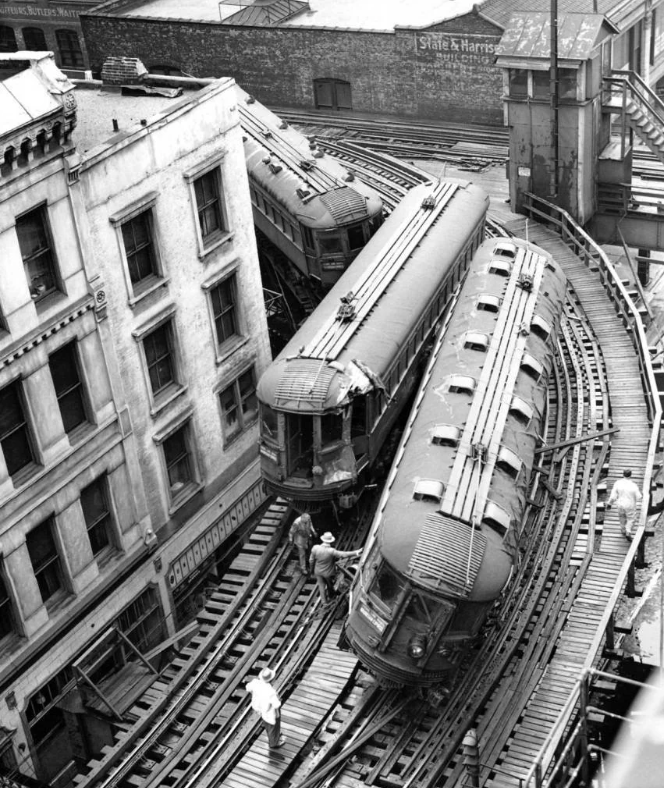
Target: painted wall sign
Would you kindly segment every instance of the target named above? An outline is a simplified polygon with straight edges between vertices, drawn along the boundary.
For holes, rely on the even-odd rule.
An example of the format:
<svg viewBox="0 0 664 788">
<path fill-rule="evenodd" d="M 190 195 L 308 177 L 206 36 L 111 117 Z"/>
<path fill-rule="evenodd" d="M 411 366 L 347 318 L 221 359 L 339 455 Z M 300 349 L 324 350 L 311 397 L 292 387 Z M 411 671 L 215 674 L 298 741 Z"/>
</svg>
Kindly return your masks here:
<svg viewBox="0 0 664 788">
<path fill-rule="evenodd" d="M 458 65 L 481 67 L 493 67 L 495 56 L 495 50 L 500 40 L 499 36 L 475 34 L 457 35 L 438 32 L 423 32 L 415 35 L 416 49 L 419 56 L 437 61 L 439 65 L 449 63 L 452 71 L 456 63 Z"/>
<path fill-rule="evenodd" d="M 23 17 L 64 18 L 68 18 L 77 19 L 80 12 L 79 10 L 60 8 L 43 8 L 31 6 L 3 6 L 0 6 L 0 16 Z"/>
</svg>

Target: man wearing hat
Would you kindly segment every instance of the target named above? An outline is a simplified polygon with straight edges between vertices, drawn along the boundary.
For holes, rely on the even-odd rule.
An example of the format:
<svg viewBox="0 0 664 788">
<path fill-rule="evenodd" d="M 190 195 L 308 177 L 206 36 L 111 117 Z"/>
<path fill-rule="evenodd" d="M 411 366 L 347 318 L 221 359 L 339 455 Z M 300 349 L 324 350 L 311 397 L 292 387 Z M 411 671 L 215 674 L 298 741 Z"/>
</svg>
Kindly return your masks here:
<svg viewBox="0 0 664 788">
<path fill-rule="evenodd" d="M 321 544 L 315 545 L 312 549 L 309 559 L 310 568 L 316 579 L 322 600 L 325 604 L 334 597 L 334 582 L 337 558 L 360 555 L 363 550 L 351 551 L 340 551 L 332 548 L 335 538 L 331 532 L 326 532 L 321 537 Z"/>
<path fill-rule="evenodd" d="M 277 749 L 285 743 L 286 739 L 281 733 L 281 717 L 280 713 L 281 703 L 278 695 L 270 683 L 275 678 L 275 671 L 265 667 L 260 673 L 258 678 L 252 680 L 246 684 L 246 690 L 252 694 L 252 709 L 260 714 L 267 732 L 270 749 Z"/>
<path fill-rule="evenodd" d="M 313 526 L 311 515 L 305 512 L 294 520 L 289 531 L 288 539 L 290 544 L 295 544 L 298 551 L 299 563 L 302 574 L 308 574 L 308 566 L 307 562 L 308 554 L 312 539 L 318 536 Z"/>
</svg>

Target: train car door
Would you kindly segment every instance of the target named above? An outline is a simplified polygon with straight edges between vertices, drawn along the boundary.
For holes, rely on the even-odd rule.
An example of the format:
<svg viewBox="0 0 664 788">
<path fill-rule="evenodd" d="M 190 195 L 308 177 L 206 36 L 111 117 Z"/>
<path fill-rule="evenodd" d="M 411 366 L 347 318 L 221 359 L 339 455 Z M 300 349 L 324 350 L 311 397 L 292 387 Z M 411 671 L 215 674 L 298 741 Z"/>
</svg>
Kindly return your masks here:
<svg viewBox="0 0 664 788">
<path fill-rule="evenodd" d="M 289 414 L 286 419 L 286 475 L 290 477 L 297 477 L 304 478 L 311 476 L 313 463 L 313 420 L 311 416 L 304 416 L 297 414 Z"/>
</svg>

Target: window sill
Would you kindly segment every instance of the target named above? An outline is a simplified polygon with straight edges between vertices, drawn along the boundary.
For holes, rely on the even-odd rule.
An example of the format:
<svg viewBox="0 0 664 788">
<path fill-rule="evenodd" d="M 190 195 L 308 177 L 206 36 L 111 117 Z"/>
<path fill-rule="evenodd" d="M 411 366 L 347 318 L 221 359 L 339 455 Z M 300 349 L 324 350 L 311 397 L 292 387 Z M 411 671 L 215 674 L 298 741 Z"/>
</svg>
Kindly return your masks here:
<svg viewBox="0 0 664 788">
<path fill-rule="evenodd" d="M 171 503 L 168 512 L 169 512 L 169 516 L 172 515 L 199 492 L 203 489 L 203 482 L 190 482 L 189 484 L 185 485 L 183 489 L 179 490 L 176 495 L 171 494 Z"/>
<path fill-rule="evenodd" d="M 202 262 L 206 262 L 206 259 L 214 252 L 219 249 L 222 245 L 229 244 L 234 240 L 234 233 L 229 231 L 211 239 L 206 244 L 203 240 L 199 249 L 199 258 Z"/>
<path fill-rule="evenodd" d="M 51 308 L 64 302 L 67 298 L 66 294 L 61 291 L 57 290 L 38 300 L 33 299 L 33 302 L 38 313 L 42 313 L 47 311 Z"/>
<path fill-rule="evenodd" d="M 256 424 L 258 420 L 257 417 L 246 423 L 243 427 L 231 436 L 229 437 L 224 436 L 223 443 L 223 449 L 225 450 L 231 446 L 235 443 L 244 435 L 250 430 L 252 426 Z"/>
<path fill-rule="evenodd" d="M 17 489 L 28 483 L 33 477 L 43 470 L 43 466 L 34 462 L 32 462 L 22 468 L 10 477 L 14 488 Z"/>
<path fill-rule="evenodd" d="M 96 425 L 88 421 L 85 421 L 78 425 L 67 434 L 70 445 L 73 447 L 79 444 L 93 432 L 96 430 Z"/>
<path fill-rule="evenodd" d="M 169 277 L 159 278 L 155 277 L 141 287 L 134 289 L 133 294 L 129 297 L 128 302 L 129 307 L 133 309 L 145 298 L 161 288 L 167 288 L 170 281 Z"/>
<path fill-rule="evenodd" d="M 248 344 L 249 338 L 238 335 L 226 341 L 221 345 L 217 347 L 216 364 L 220 365 L 226 361 L 231 356 L 244 346 Z"/>
<path fill-rule="evenodd" d="M 154 400 L 150 410 L 150 414 L 154 419 L 176 400 L 188 391 L 188 386 L 179 386 L 173 386 L 162 392 Z"/>
</svg>

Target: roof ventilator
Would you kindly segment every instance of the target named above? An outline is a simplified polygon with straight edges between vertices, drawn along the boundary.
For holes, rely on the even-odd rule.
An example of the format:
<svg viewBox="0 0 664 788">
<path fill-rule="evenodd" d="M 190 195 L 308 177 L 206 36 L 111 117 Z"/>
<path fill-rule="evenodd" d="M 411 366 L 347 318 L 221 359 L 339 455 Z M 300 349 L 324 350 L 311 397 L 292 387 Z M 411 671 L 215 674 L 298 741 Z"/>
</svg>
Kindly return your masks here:
<svg viewBox="0 0 664 788">
<path fill-rule="evenodd" d="M 288 128 L 289 126 L 288 122 L 286 120 L 282 120 L 279 126 L 280 129 L 284 130 Z"/>
<path fill-rule="evenodd" d="M 474 443 L 471 448 L 472 452 L 472 458 L 477 461 L 481 462 L 482 464 L 486 464 L 488 460 L 488 447 L 481 443 Z"/>
<path fill-rule="evenodd" d="M 426 210 L 433 210 L 436 203 L 435 199 L 433 195 L 429 195 L 422 200 L 421 207 Z"/>
<path fill-rule="evenodd" d="M 301 168 L 306 171 L 309 171 L 313 169 L 315 165 L 315 163 L 309 160 L 305 159 L 300 162 L 300 164 Z"/>
<path fill-rule="evenodd" d="M 344 178 L 345 182 L 352 182 L 355 180 L 355 176 L 353 172 L 348 172 Z"/>
<path fill-rule="evenodd" d="M 356 314 L 355 307 L 353 302 L 357 298 L 351 290 L 345 296 L 341 296 L 340 300 L 341 302 L 336 317 L 340 322 L 350 322 L 355 318 Z"/>
<path fill-rule="evenodd" d="M 306 202 L 307 200 L 311 198 L 311 192 L 307 189 L 302 188 L 298 187 L 296 190 L 297 196 L 302 200 Z"/>
<path fill-rule="evenodd" d="M 266 129 L 261 132 L 262 136 L 267 139 L 271 138 L 273 135 L 272 131 L 270 129 Z"/>
<path fill-rule="evenodd" d="M 248 104 L 252 104 L 256 101 L 254 97 L 249 95 L 248 97 L 247 95 L 246 102 Z"/>
</svg>

